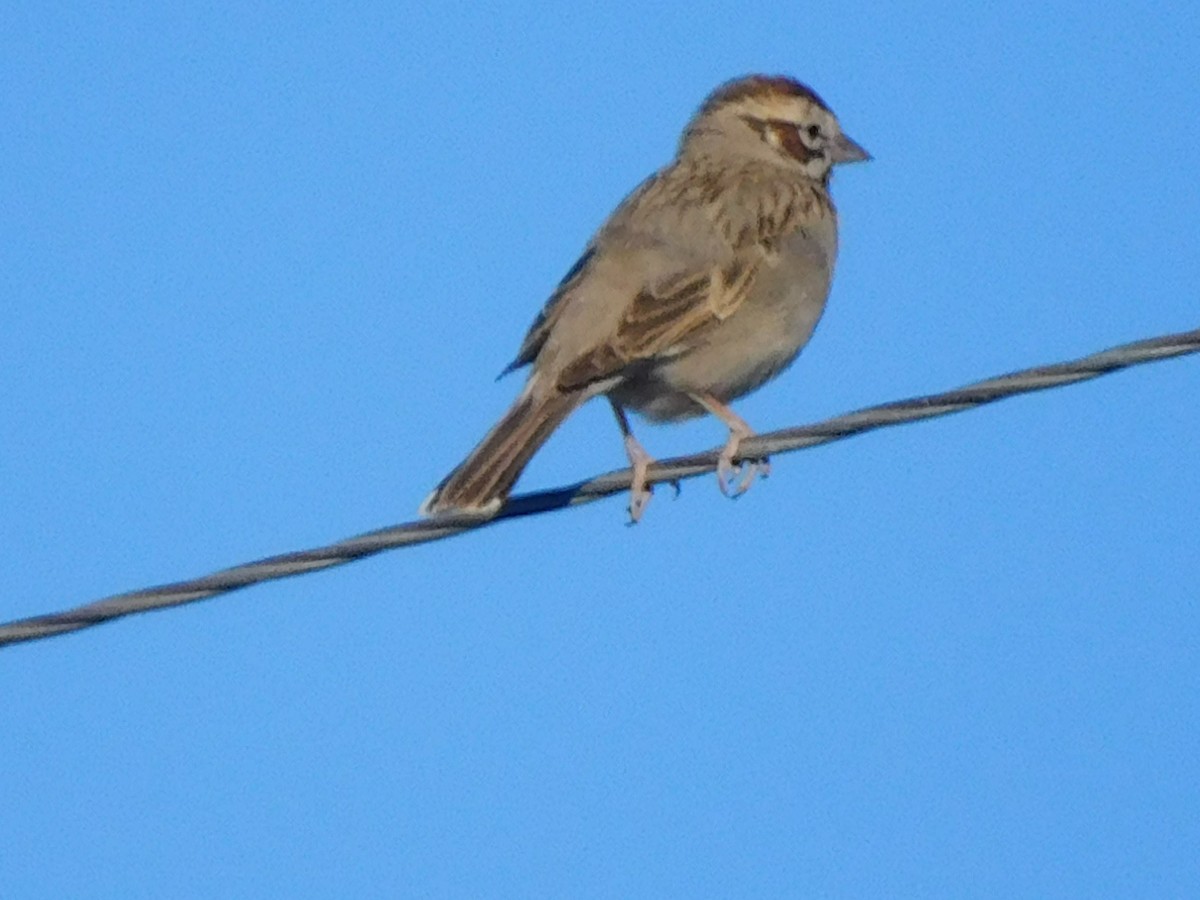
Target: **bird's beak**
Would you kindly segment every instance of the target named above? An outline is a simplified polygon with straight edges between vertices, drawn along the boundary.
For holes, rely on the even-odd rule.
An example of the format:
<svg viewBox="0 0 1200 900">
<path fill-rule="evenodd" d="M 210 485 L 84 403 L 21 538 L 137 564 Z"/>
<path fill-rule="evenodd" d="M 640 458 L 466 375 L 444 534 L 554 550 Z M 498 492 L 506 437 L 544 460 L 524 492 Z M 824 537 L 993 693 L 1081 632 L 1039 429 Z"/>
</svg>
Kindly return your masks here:
<svg viewBox="0 0 1200 900">
<path fill-rule="evenodd" d="M 856 142 L 844 134 L 840 134 L 833 143 L 831 156 L 832 164 L 838 164 L 869 161 L 873 158 L 868 151 Z"/>
</svg>

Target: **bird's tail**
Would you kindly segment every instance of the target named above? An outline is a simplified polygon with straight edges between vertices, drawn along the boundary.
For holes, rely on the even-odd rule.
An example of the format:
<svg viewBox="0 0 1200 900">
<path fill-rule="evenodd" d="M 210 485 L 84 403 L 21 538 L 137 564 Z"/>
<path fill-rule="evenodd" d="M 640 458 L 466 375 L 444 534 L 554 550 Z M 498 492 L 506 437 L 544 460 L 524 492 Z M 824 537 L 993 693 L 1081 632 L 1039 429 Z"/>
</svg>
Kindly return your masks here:
<svg viewBox="0 0 1200 900">
<path fill-rule="evenodd" d="M 561 422 L 578 406 L 582 399 L 577 393 L 565 394 L 557 391 L 535 392 L 529 385 L 520 397 L 468 456 L 435 489 L 420 507 L 420 514 L 428 516 L 456 512 L 487 514 L 496 512 L 509 494 L 524 468 Z"/>
</svg>

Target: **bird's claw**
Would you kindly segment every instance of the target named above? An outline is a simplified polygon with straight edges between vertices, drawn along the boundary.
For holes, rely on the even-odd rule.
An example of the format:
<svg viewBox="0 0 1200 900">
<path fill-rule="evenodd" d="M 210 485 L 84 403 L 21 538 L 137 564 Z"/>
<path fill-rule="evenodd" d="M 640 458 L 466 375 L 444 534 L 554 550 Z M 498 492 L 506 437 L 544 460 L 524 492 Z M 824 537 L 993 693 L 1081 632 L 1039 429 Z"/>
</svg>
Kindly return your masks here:
<svg viewBox="0 0 1200 900">
<path fill-rule="evenodd" d="M 768 457 L 758 460 L 740 459 L 735 461 L 732 454 L 723 454 L 718 463 L 717 471 L 719 487 L 723 495 L 732 499 L 738 498 L 748 490 L 757 477 L 768 478 L 770 473 L 770 463 Z"/>
<path fill-rule="evenodd" d="M 648 468 L 654 461 L 629 432 L 625 439 L 627 455 L 631 464 L 632 474 L 630 489 L 630 501 L 628 509 L 630 519 L 627 524 L 634 525 L 639 522 L 653 495 L 653 487 L 648 484 Z"/>
<path fill-rule="evenodd" d="M 630 500 L 628 508 L 629 520 L 626 524 L 630 526 L 638 524 L 653 495 L 652 487 L 645 485 L 635 485 L 631 487 Z"/>
</svg>

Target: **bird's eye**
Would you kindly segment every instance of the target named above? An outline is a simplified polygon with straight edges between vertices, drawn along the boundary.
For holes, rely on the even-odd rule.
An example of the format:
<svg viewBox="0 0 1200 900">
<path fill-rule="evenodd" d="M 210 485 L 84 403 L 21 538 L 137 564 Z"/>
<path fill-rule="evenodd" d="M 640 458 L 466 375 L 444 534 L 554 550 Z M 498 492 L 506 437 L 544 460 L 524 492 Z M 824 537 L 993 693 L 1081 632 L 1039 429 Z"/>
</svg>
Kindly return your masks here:
<svg viewBox="0 0 1200 900">
<path fill-rule="evenodd" d="M 814 140 L 821 136 L 821 130 L 819 126 L 814 124 L 808 126 L 806 130 L 809 137 Z"/>
</svg>

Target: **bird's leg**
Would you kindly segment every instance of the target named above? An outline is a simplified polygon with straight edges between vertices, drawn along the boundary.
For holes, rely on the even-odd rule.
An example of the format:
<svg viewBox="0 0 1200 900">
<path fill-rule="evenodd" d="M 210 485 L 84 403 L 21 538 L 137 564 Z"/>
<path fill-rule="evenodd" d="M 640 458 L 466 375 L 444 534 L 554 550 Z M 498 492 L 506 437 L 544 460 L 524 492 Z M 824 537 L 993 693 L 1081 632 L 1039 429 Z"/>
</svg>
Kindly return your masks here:
<svg viewBox="0 0 1200 900">
<path fill-rule="evenodd" d="M 640 519 L 652 496 L 652 487 L 647 484 L 648 467 L 654 461 L 633 434 L 624 409 L 614 400 L 610 399 L 610 403 L 620 429 L 623 435 L 626 453 L 632 469 L 632 477 L 629 509 L 630 524 L 636 524 Z"/>
<path fill-rule="evenodd" d="M 753 436 L 754 432 L 747 423 L 728 406 L 709 394 L 695 393 L 691 397 L 709 412 L 722 421 L 730 429 L 730 435 L 718 461 L 717 471 L 719 488 L 727 496 L 735 498 L 744 493 L 758 476 L 767 477 L 770 472 L 769 460 L 765 458 L 754 460 L 744 459 L 739 461 L 737 457 L 739 446 L 744 439 Z M 735 487 L 732 482 L 740 474 L 740 479 Z"/>
</svg>

